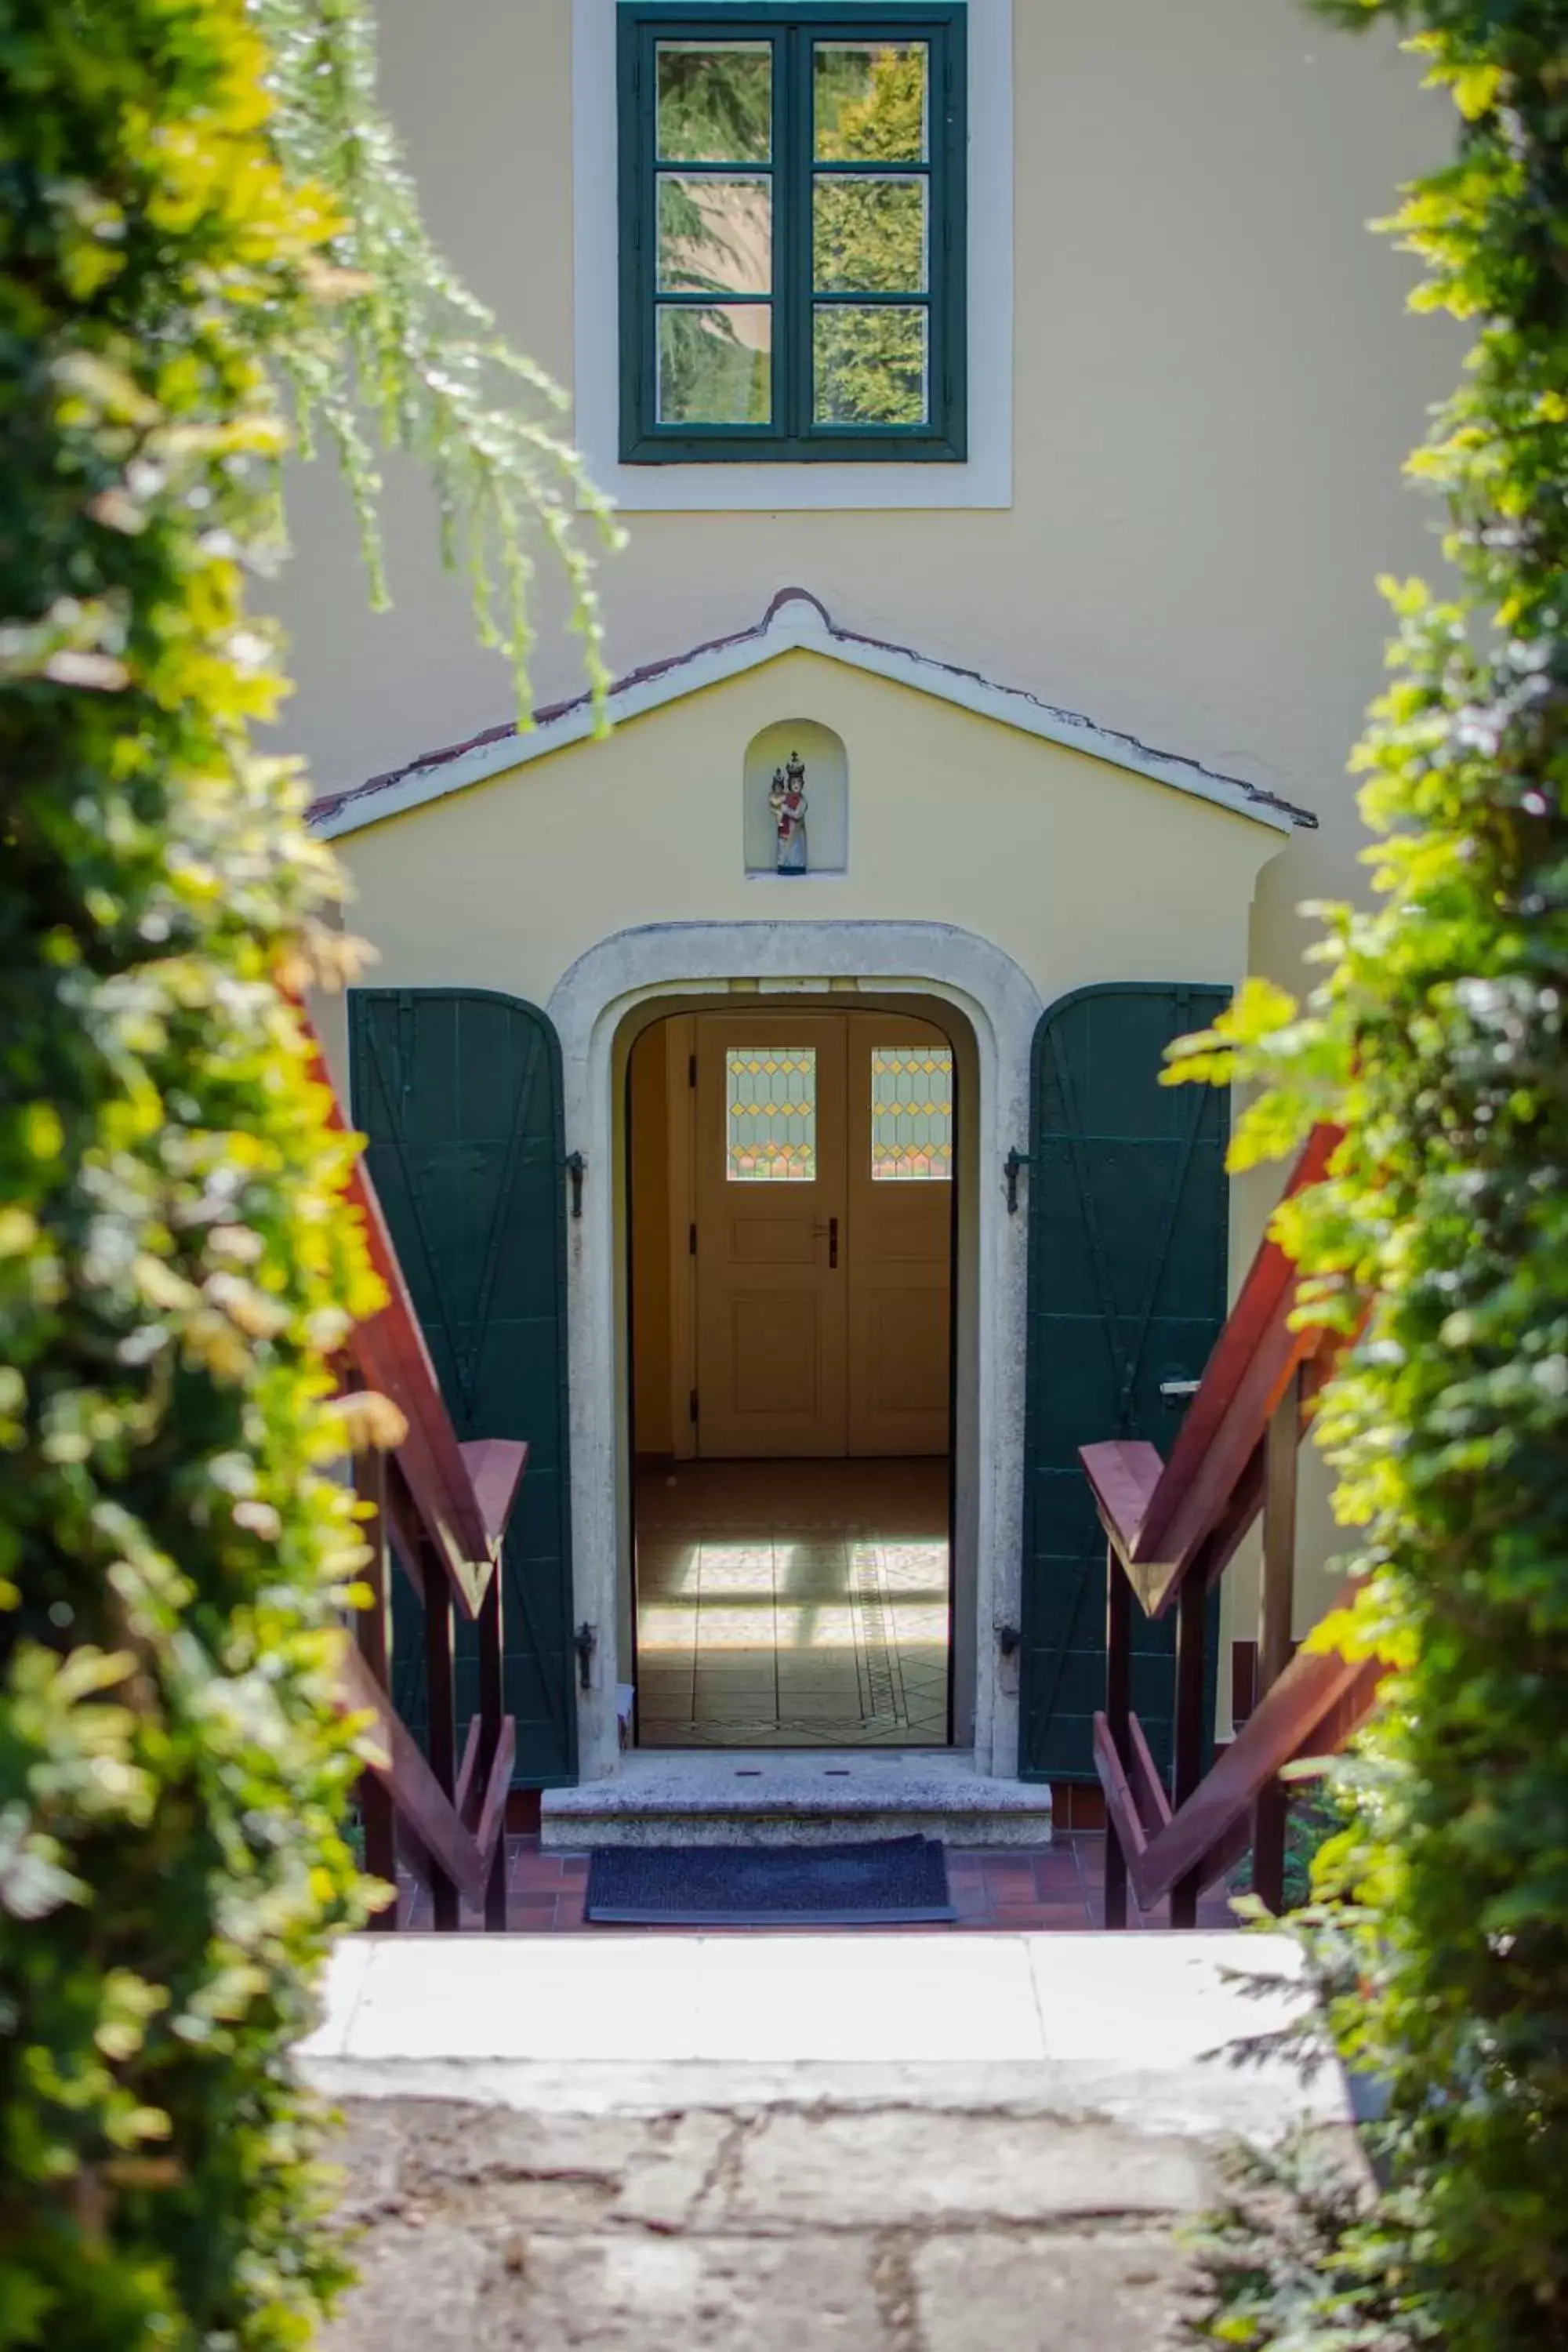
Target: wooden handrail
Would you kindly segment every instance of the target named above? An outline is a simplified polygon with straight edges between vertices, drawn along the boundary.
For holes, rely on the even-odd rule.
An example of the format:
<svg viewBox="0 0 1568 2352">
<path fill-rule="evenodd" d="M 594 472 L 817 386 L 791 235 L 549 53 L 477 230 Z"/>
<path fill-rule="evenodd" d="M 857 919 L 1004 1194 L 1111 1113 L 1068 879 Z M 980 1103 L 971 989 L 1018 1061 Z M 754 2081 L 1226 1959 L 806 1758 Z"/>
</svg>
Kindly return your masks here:
<svg viewBox="0 0 1568 2352">
<path fill-rule="evenodd" d="M 499 1553 L 505 1520 L 488 1515 L 446 1411 L 432 1361 L 371 1177 L 362 1157 L 355 1160 L 346 1188 L 349 1200 L 360 1217 L 372 1263 L 388 1295 L 381 1311 L 353 1328 L 345 1348 L 354 1371 L 366 1388 L 387 1397 L 404 1415 L 408 1433 L 398 1449 L 398 1465 L 423 1528 L 450 1579 L 459 1611 L 468 1621 L 475 1620 Z M 315 1079 L 330 1097 L 329 1125 L 348 1133 L 315 1029 L 301 1010 Z"/>
<path fill-rule="evenodd" d="M 1173 1813 L 1138 1732 L 1135 1747 L 1142 1753 L 1130 1771 L 1115 1750 L 1106 1714 L 1095 1716 L 1095 1753 L 1108 1809 L 1123 1852 L 1132 1891 L 1141 1908 L 1147 1910 L 1191 1875 L 1200 1892 L 1233 1864 L 1250 1838 L 1253 1808 L 1287 1766 L 1337 1750 L 1370 1711 L 1384 1670 L 1377 1660 L 1349 1660 L 1337 1652 L 1300 1651 L 1185 1805 Z M 1348 1606 L 1355 1588 L 1346 1586 L 1337 1605 Z"/>
<path fill-rule="evenodd" d="M 1342 1747 L 1373 1706 L 1383 1671 L 1377 1662 L 1293 1648 L 1297 1451 L 1323 1383 L 1346 1339 L 1342 1330 L 1310 1321 L 1297 1326 L 1297 1270 L 1280 1245 L 1268 1238 L 1258 1251 L 1213 1351 L 1167 1464 L 1143 1441 L 1114 1440 L 1079 1449 L 1108 1545 L 1107 1706 L 1094 1720 L 1092 1751 L 1107 1809 L 1106 1924 L 1125 1926 L 1128 1889 L 1143 1909 L 1169 1895 L 1173 1926 L 1195 1925 L 1198 1895 L 1252 1845 L 1255 1890 L 1276 1910 L 1283 1906 L 1288 1766 Z M 1247 1723 L 1205 1777 L 1205 1595 L 1261 1513 L 1263 1559 L 1256 1662 L 1258 1701 Z M 1178 1603 L 1174 1769 L 1168 1794 L 1130 1702 L 1132 1600 L 1152 1618 Z M 1318 1126 L 1292 1170 L 1286 1195 L 1323 1181 L 1341 1132 Z"/>
<path fill-rule="evenodd" d="M 1103 1528 L 1147 1614 L 1157 1618 L 1167 1610 L 1222 1522 L 1232 1555 L 1251 1520 L 1236 1521 L 1233 1504 L 1247 1487 L 1248 1475 L 1277 1404 L 1295 1371 L 1338 1349 L 1343 1335 L 1321 1326 L 1291 1328 L 1296 1286 L 1294 1265 L 1278 1243 L 1267 1237 L 1257 1253 L 1166 1462 L 1145 1442 L 1115 1439 L 1079 1450 Z M 1321 1180 L 1341 1132 L 1322 1124 L 1314 1129 L 1286 1185 L 1285 1197 Z M 1218 1571 L 1212 1557 L 1203 1564 L 1207 1580 Z M 1263 1500 L 1259 1480 L 1253 1517 Z"/>
<path fill-rule="evenodd" d="M 352 1651 L 346 1660 L 343 1696 L 350 1709 L 371 1717 L 371 1730 L 364 1748 L 367 1769 L 388 1796 L 405 1830 L 399 1845 L 422 1876 L 445 1875 L 475 1908 L 482 1908 L 504 1822 L 504 1810 L 515 1754 L 515 1724 L 507 1717 L 471 1825 L 455 1804 L 361 1655 Z"/>
<path fill-rule="evenodd" d="M 529 1455 L 526 1444 L 497 1439 L 458 1441 L 371 1178 L 356 1159 L 345 1190 L 362 1222 L 370 1257 L 386 1292 L 385 1305 L 351 1331 L 344 1351 L 350 1381 L 391 1400 L 403 1417 L 405 1434 L 390 1454 L 364 1448 L 355 1457 L 354 1476 L 369 1556 L 364 1576 L 371 1605 L 358 1615 L 343 1673 L 342 1705 L 366 1720 L 360 1794 L 367 1869 L 395 1885 L 400 1854 L 429 1888 L 437 1927 L 457 1929 L 463 1901 L 482 1909 L 487 1928 L 506 1926 L 505 1819 L 517 1745 L 516 1720 L 504 1711 L 501 1549 Z M 414 1738 L 393 1705 L 392 1564 L 395 1559 L 423 1602 L 424 1677 L 428 1722 L 425 1749 Z M 456 1751 L 455 1625 L 458 1615 L 477 1626 L 479 1699 L 459 1764 Z M 316 1033 L 299 1005 L 316 1082 L 327 1091 L 330 1124 L 347 1132 Z M 376 1924 L 398 1925 L 395 1904 Z"/>
</svg>

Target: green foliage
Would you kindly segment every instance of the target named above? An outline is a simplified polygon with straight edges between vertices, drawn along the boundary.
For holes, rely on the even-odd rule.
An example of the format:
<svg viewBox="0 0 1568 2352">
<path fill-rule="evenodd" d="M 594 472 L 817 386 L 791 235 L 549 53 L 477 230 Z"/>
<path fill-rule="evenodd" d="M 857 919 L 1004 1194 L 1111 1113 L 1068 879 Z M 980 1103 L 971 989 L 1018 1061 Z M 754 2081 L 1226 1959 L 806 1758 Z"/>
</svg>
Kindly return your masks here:
<svg viewBox="0 0 1568 2352">
<path fill-rule="evenodd" d="M 342 1618 L 361 1552 L 329 1360 L 380 1294 L 341 1199 L 347 1145 L 329 1129 L 287 989 L 330 969 L 335 867 L 304 826 L 300 779 L 247 745 L 282 692 L 267 639 L 244 612 L 244 572 L 277 538 L 276 468 L 289 438 L 275 379 L 322 409 L 363 496 L 373 487 L 348 399 L 374 384 L 386 437 L 435 457 L 444 503 L 518 585 L 514 541 L 533 464 L 574 470 L 531 427 L 481 404 L 482 332 L 467 360 L 447 330 L 472 308 L 431 259 L 374 112 L 342 129 L 365 99 L 365 37 L 352 10 L 237 0 L 0 0 L 0 2347 L 5 2352 L 279 2352 L 303 2342 L 343 2268 L 326 2219 L 310 2106 L 289 2074 L 288 2050 L 313 2021 L 312 1979 L 333 1934 L 363 1920 L 369 1897 L 342 1828 L 358 1762 L 336 1699 Z"/>
<path fill-rule="evenodd" d="M 1332 1790 L 1314 1780 L 1294 1792 L 1287 1814 L 1284 1864 L 1284 1901 L 1286 1911 L 1296 1911 L 1311 1901 L 1316 1859 L 1331 1838 L 1337 1836 L 1345 1825 L 1344 1813 Z M 1230 1883 L 1237 1895 L 1249 1894 L 1253 1888 L 1254 1858 L 1250 1850 L 1237 1868 Z"/>
<path fill-rule="evenodd" d="M 1343 1633 L 1394 1667 L 1388 1698 L 1350 1772 L 1355 1818 L 1316 1864 L 1324 1906 L 1307 1927 L 1336 1988 L 1331 2012 L 1341 2052 L 1387 2084 L 1379 2195 L 1325 2224 L 1311 2294 L 1293 2256 L 1254 2255 L 1280 2290 L 1239 2289 L 1235 2242 L 1214 2255 L 1221 2299 L 1205 2338 L 1249 2346 L 1347 2347 L 1440 2342 L 1450 2352 L 1523 2352 L 1568 2344 L 1568 2241 L 1560 2209 L 1568 2160 L 1568 1067 L 1563 1037 L 1568 955 L 1568 0 L 1319 0 L 1342 23 L 1391 22 L 1406 30 L 1462 117 L 1458 159 L 1407 190 L 1394 226 L 1427 266 L 1420 302 L 1479 322 L 1466 376 L 1411 469 L 1447 498 L 1457 595 L 1396 586 L 1394 677 L 1359 754 L 1377 897 L 1370 912 L 1328 909 L 1323 978 L 1305 1012 L 1257 987 L 1187 1058 L 1187 1071 L 1265 1081 L 1237 1133 L 1242 1165 L 1285 1150 L 1320 1117 L 1345 1130 L 1328 1180 L 1277 1218 L 1321 1311 L 1367 1329 L 1325 1399 L 1321 1425 L 1364 1589 Z"/>
</svg>

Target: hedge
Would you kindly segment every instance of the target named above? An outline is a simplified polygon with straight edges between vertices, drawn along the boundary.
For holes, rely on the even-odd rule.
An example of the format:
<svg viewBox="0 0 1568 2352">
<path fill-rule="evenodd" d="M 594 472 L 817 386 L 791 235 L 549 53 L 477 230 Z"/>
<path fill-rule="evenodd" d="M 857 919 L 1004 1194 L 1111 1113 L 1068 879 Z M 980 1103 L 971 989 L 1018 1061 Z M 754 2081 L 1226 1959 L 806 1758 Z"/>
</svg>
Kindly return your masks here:
<svg viewBox="0 0 1568 2352">
<path fill-rule="evenodd" d="M 427 456 L 482 600 L 493 572 L 507 599 L 496 633 L 526 658 L 524 521 L 534 513 L 569 563 L 596 675 L 597 627 L 571 518 L 577 464 L 519 399 L 490 406 L 489 373 L 522 369 L 425 243 L 391 137 L 373 108 L 365 24 L 342 0 L 0 0 L 0 2346 L 66 2352 L 274 2352 L 301 2343 L 344 2273 L 316 2156 L 317 2119 L 288 2070 L 331 1937 L 363 1921 L 369 1898 L 342 1832 L 357 1759 L 334 1698 L 342 1614 L 361 1553 L 331 1394 L 331 1356 L 378 1293 L 340 1197 L 344 1166 L 283 984 L 332 973 L 336 870 L 302 824 L 302 781 L 249 746 L 283 689 L 268 635 L 246 611 L 247 573 L 280 544 L 276 471 L 289 437 L 287 402 L 322 417 L 368 506 L 377 436 Z"/>
<path fill-rule="evenodd" d="M 1329 1180 L 1279 1218 L 1312 1297 L 1348 1325 L 1370 1300 L 1370 1326 L 1324 1400 L 1322 1433 L 1364 1590 L 1348 1622 L 1324 1631 L 1391 1661 L 1386 1700 L 1345 1777 L 1355 1818 L 1321 1853 L 1304 1932 L 1325 1972 L 1339 2050 L 1384 2083 L 1390 2106 L 1373 2141 L 1380 2186 L 1364 2200 L 1297 2158 L 1292 2218 L 1278 2231 L 1279 2168 L 1253 2169 L 1208 2250 L 1215 2298 L 1197 2332 L 1206 2341 L 1314 2350 L 1441 2343 L 1447 2352 L 1543 2352 L 1568 2338 L 1568 0 L 1316 0 L 1339 23 L 1398 26 L 1459 113 L 1458 154 L 1406 190 L 1394 226 L 1426 266 L 1418 305 L 1447 310 L 1477 331 L 1465 375 L 1410 471 L 1446 499 L 1454 593 L 1391 583 L 1399 625 L 1393 676 L 1359 753 L 1375 894 L 1369 909 L 1330 911 L 1321 981 L 1305 1011 L 1255 985 L 1220 1032 L 1188 1050 L 1184 1072 L 1264 1081 L 1237 1133 L 1241 1165 L 1281 1153 L 1319 1117 L 1347 1131 Z"/>
</svg>

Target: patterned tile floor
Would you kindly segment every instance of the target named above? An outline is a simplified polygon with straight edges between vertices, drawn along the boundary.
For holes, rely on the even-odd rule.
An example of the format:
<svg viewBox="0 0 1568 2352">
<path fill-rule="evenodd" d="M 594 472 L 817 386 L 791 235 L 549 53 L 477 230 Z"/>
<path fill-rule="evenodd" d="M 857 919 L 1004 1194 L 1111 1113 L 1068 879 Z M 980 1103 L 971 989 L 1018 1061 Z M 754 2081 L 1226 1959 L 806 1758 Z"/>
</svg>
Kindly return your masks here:
<svg viewBox="0 0 1568 2352">
<path fill-rule="evenodd" d="M 949 1851 L 949 1880 L 960 1929 L 1040 1932 L 1085 1932 L 1103 1927 L 1103 1837 L 1087 1833 L 1065 1837 L 1039 1853 Z M 581 1932 L 588 1868 L 587 1854 L 542 1853 L 536 1835 L 510 1838 L 509 1927 L 513 1933 Z M 1211 1929 L 1235 1926 L 1224 1893 L 1215 1889 L 1200 1904 L 1199 1927 Z M 405 1925 L 412 1928 L 430 1927 L 429 1900 L 421 1891 L 405 1908 Z M 1133 1914 L 1133 1926 L 1145 1930 L 1169 1926 L 1164 1906 L 1146 1916 Z M 673 1932 L 648 1928 L 594 1928 L 594 1934 Z M 910 1928 L 907 1933 L 953 1933 L 953 1929 Z M 479 1929 L 478 1916 L 464 1920 L 465 1927 Z M 815 1929 L 810 1932 L 866 1932 Z"/>
<path fill-rule="evenodd" d="M 949 1601 L 948 1465 L 944 1459 L 689 1464 L 640 1474 L 637 1492 L 638 1745 L 646 1748 L 743 1747 L 945 1746 L 948 1738 Z"/>
</svg>

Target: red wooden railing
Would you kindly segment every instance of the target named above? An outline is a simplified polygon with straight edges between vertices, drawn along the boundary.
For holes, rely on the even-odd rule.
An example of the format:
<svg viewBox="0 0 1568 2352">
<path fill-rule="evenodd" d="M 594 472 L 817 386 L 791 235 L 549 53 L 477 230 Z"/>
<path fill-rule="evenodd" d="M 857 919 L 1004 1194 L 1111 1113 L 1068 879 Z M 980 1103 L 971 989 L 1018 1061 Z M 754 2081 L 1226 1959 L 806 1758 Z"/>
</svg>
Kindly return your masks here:
<svg viewBox="0 0 1568 2352">
<path fill-rule="evenodd" d="M 1126 1926 L 1128 1888 L 1145 1911 L 1169 1895 L 1173 1927 L 1194 1926 L 1199 1895 L 1253 1846 L 1255 1889 L 1274 1910 L 1282 1909 L 1286 1827 L 1285 1766 L 1340 1748 L 1372 1706 L 1381 1670 L 1375 1663 L 1293 1649 L 1297 1451 L 1343 1335 L 1320 1326 L 1291 1327 L 1298 1297 L 1295 1266 L 1275 1242 L 1264 1242 L 1216 1344 L 1167 1463 L 1144 1441 L 1110 1441 L 1079 1449 L 1108 1542 L 1107 1706 L 1094 1722 L 1094 1759 L 1107 1807 L 1106 1925 Z M 1263 1518 L 1263 1570 L 1253 1712 L 1206 1776 L 1203 1774 L 1206 1598 L 1261 1512 Z M 1133 1603 L 1153 1619 L 1177 1610 L 1173 1771 L 1167 1792 L 1130 1698 Z M 1286 1189 L 1293 1192 L 1321 1179 L 1340 1136 L 1323 1126 L 1311 1135 Z"/>
<path fill-rule="evenodd" d="M 506 1926 L 505 1814 L 516 1749 L 515 1721 L 504 1711 L 501 1544 L 527 1460 L 525 1444 L 495 1440 L 458 1443 L 372 1183 L 363 1161 L 356 1163 L 348 1189 L 388 1298 L 381 1311 L 353 1328 L 345 1345 L 345 1385 L 389 1399 L 405 1424 L 401 1441 L 390 1451 L 362 1443 L 354 1456 L 354 1480 L 371 1557 L 362 1575 L 373 1600 L 355 1620 L 356 1645 L 344 1669 L 344 1704 L 373 1718 L 359 1795 L 368 1871 L 395 1885 L 399 1858 L 429 1888 L 436 1928 L 456 1930 L 465 1902 L 498 1931 Z M 398 1715 L 393 1698 L 392 1581 L 395 1563 L 422 1601 L 427 1737 L 422 1749 Z M 455 1630 L 458 1619 L 478 1625 L 479 1705 L 459 1759 L 456 1742 Z M 316 1078 L 330 1090 L 331 1081 L 312 1032 Z M 398 1927 L 395 1905 L 374 1922 L 383 1929 Z M 334 1097 L 332 1120 L 343 1125 Z"/>
</svg>

